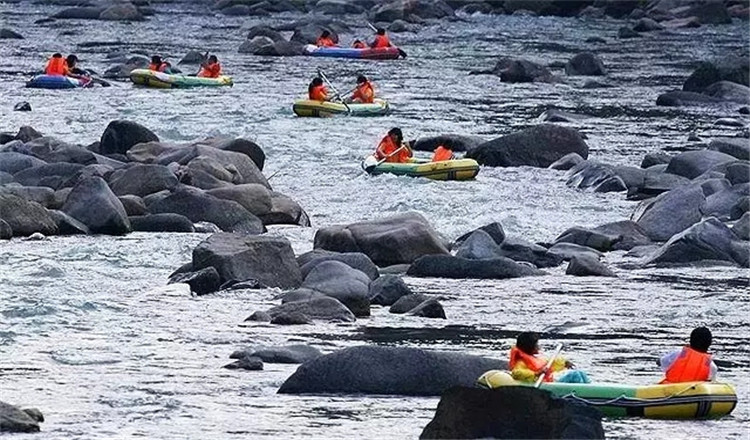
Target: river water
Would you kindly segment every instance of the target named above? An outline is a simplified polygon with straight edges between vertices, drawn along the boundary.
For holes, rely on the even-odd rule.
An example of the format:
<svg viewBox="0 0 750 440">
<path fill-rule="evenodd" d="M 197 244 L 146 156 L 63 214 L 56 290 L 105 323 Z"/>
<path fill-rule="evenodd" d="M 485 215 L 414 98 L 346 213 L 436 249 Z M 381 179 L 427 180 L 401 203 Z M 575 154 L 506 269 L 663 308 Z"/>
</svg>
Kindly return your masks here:
<svg viewBox="0 0 750 440">
<path fill-rule="evenodd" d="M 25 124 L 70 142 L 84 144 L 97 140 L 110 120 L 124 118 L 145 124 L 164 140 L 182 142 L 215 135 L 242 136 L 256 140 L 268 154 L 266 170 L 275 189 L 293 197 L 308 211 L 314 228 L 274 227 L 269 233 L 287 236 L 298 253 L 311 249 L 315 228 L 408 211 L 419 211 L 448 239 L 492 221 L 501 221 L 508 235 L 547 242 L 572 225 L 592 226 L 629 217 L 635 205 L 620 194 L 595 194 L 568 189 L 562 172 L 531 168 L 483 169 L 473 182 L 438 182 L 389 176 L 365 178 L 357 163 L 391 126 L 401 126 L 407 138 L 453 132 L 490 138 L 536 124 L 538 115 L 551 105 L 589 116 L 575 126 L 587 135 L 592 157 L 607 163 L 638 165 L 644 153 L 683 148 L 690 130 L 704 138 L 736 132 L 712 126 L 716 118 L 735 115 L 736 108 L 659 109 L 654 105 L 657 94 L 680 87 L 697 60 L 747 49 L 747 30 L 742 24 L 659 33 L 632 41 L 614 38 L 622 21 L 473 16 L 393 37 L 410 54 L 406 60 L 391 62 L 297 58 L 261 58 L 236 53 L 251 25 L 292 21 L 297 15 L 260 20 L 214 16 L 177 5 L 159 6 L 162 13 L 141 24 L 66 21 L 43 26 L 31 24 L 55 11 L 48 6 L 0 3 L 2 24 L 24 33 L 26 40 L 4 40 L 0 52 L 6 63 L 0 78 L 0 131 L 13 131 Z M 193 298 L 180 286 L 165 286 L 167 274 L 190 258 L 191 250 L 205 235 L 135 233 L 124 237 L 56 237 L 38 242 L 16 240 L 0 243 L 0 400 L 39 408 L 45 413 L 44 439 L 88 438 L 416 438 L 434 413 L 438 398 L 359 396 L 291 396 L 274 394 L 296 366 L 267 364 L 261 373 L 222 370 L 234 348 L 259 344 L 309 343 L 326 352 L 363 343 L 404 345 L 505 357 L 517 330 L 549 331 L 548 348 L 563 340 L 566 353 L 596 380 L 646 384 L 659 380 L 655 356 L 683 345 L 692 327 L 707 324 L 713 331 L 721 379 L 736 386 L 740 404 L 731 416 L 715 421 L 604 420 L 609 438 L 748 438 L 749 421 L 748 271 L 726 266 L 634 269 L 622 252 L 605 256 L 620 277 L 603 279 L 564 277 L 564 267 L 549 270 L 549 276 L 504 281 L 405 279 L 415 291 L 439 295 L 449 318 L 439 322 L 391 314 L 375 306 L 372 317 L 349 324 L 282 327 L 242 323 L 253 311 L 272 307 L 276 290 L 243 291 Z M 38 69 L 52 51 L 76 52 L 86 66 L 103 72 L 106 52 L 117 49 L 159 52 L 176 61 L 189 49 L 213 50 L 237 83 L 233 88 L 162 91 L 133 88 L 128 82 L 111 87 L 58 92 L 22 88 L 25 78 L 6 71 Z M 395 111 L 385 118 L 299 119 L 291 112 L 291 102 L 305 93 L 307 82 L 319 66 L 344 90 L 360 71 L 372 77 Z M 585 78 L 569 78 L 559 84 L 503 84 L 494 76 L 468 76 L 469 71 L 491 68 L 498 55 L 521 56 L 542 62 L 565 61 L 581 50 L 591 50 L 603 57 L 612 89 L 582 89 Z M 11 112 L 13 103 L 30 101 L 32 113 Z M 607 43 L 584 43 L 593 36 L 603 37 Z"/>
</svg>

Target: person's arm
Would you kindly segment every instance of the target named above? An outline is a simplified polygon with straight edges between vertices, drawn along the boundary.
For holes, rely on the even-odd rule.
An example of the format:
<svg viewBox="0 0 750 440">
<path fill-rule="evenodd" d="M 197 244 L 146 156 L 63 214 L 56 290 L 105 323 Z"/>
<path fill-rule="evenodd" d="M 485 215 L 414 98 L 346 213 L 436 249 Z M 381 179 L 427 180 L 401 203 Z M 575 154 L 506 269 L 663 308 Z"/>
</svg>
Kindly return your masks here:
<svg viewBox="0 0 750 440">
<path fill-rule="evenodd" d="M 710 366 L 709 382 L 710 381 L 714 381 L 716 378 L 718 372 L 718 368 L 712 359 Z"/>
<path fill-rule="evenodd" d="M 665 355 L 660 358 L 658 364 L 663 372 L 666 372 L 676 359 L 679 355 L 681 353 L 677 351 Z"/>
<path fill-rule="evenodd" d="M 526 367 L 525 363 L 518 361 L 516 365 L 511 372 L 511 376 L 516 380 L 522 382 L 526 382 L 533 383 L 537 379 L 538 375 L 532 370 Z"/>
</svg>

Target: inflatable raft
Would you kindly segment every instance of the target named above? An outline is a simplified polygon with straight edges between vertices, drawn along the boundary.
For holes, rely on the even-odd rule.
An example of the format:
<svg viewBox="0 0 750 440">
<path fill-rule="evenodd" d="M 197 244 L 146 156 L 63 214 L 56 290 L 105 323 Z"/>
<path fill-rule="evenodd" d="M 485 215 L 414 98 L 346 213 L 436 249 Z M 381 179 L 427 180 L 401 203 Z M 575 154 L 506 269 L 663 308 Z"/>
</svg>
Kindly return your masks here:
<svg viewBox="0 0 750 440">
<path fill-rule="evenodd" d="M 131 81 L 135 84 L 149 87 L 160 88 L 180 88 L 203 87 L 233 86 L 233 82 L 232 78 L 228 76 L 221 76 L 217 78 L 206 78 L 193 76 L 169 74 L 154 71 L 147 69 L 135 69 L 130 74 Z"/>
<path fill-rule="evenodd" d="M 305 46 L 304 53 L 309 56 L 344 58 L 371 59 L 380 60 L 393 59 L 397 59 L 401 56 L 401 52 L 397 47 L 377 48 L 367 48 L 361 49 L 337 47 L 321 47 L 311 44 Z"/>
<path fill-rule="evenodd" d="M 90 79 L 87 80 L 74 78 L 60 75 L 39 75 L 34 77 L 25 84 L 27 88 L 61 89 L 67 89 L 87 87 L 93 84 Z"/>
<path fill-rule="evenodd" d="M 377 159 L 371 155 L 366 158 L 362 163 L 362 168 L 372 175 L 389 174 L 393 174 L 401 176 L 423 177 L 435 180 L 469 180 L 474 178 L 479 172 L 479 165 L 474 159 L 460 159 L 437 162 L 431 162 L 426 160 L 414 159 L 410 162 L 406 163 L 393 163 L 383 162 L 379 164 Z"/>
<path fill-rule="evenodd" d="M 724 383 L 710 382 L 695 382 L 645 385 L 641 386 L 598 383 L 584 384 L 552 382 L 542 384 L 540 388 L 549 391 L 559 397 L 578 401 L 598 408 L 604 415 L 612 417 L 638 417 L 668 419 L 683 419 L 716 418 L 731 414 L 737 403 L 737 396 L 732 386 Z M 506 372 L 498 371 L 490 371 L 479 377 L 478 384 L 486 388 L 495 388 L 508 385 L 533 385 L 519 383 L 512 380 Z"/>
<path fill-rule="evenodd" d="M 342 114 L 347 114 L 353 116 L 379 116 L 387 114 L 390 109 L 388 102 L 376 98 L 374 103 L 369 104 L 353 103 L 345 105 L 339 102 L 324 101 L 304 100 L 295 101 L 293 105 L 293 110 L 296 115 L 304 117 L 327 117 Z"/>
</svg>

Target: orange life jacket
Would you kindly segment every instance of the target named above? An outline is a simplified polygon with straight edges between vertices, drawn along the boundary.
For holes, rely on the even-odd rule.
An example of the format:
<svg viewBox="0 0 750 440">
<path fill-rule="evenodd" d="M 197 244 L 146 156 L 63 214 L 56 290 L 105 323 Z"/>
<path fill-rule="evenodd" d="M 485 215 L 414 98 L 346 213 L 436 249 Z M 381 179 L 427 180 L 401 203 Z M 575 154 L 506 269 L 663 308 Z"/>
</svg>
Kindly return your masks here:
<svg viewBox="0 0 750 440">
<path fill-rule="evenodd" d="M 63 57 L 58 58 L 52 57 L 48 62 L 45 69 L 45 73 L 48 75 L 67 75 L 69 71 L 67 65 L 66 61 Z"/>
<path fill-rule="evenodd" d="M 386 135 L 379 144 L 376 150 L 375 155 L 378 160 L 384 160 L 390 163 L 401 163 L 408 162 L 411 155 L 410 151 L 406 148 L 403 148 L 395 154 L 388 156 L 398 149 L 400 146 L 396 145 L 390 137 L 389 135 Z"/>
<path fill-rule="evenodd" d="M 376 35 L 374 41 L 372 45 L 373 48 L 383 48 L 390 47 L 391 43 L 387 35 L 378 35 L 380 34 Z"/>
<path fill-rule="evenodd" d="M 207 65 L 202 67 L 200 73 L 199 71 L 198 77 L 213 78 L 218 78 L 221 74 L 221 67 L 219 63 L 211 63 Z"/>
<path fill-rule="evenodd" d="M 319 37 L 317 40 L 316 45 L 320 47 L 332 47 L 336 46 L 336 45 L 332 39 L 328 37 Z"/>
<path fill-rule="evenodd" d="M 328 91 L 324 84 L 319 86 L 315 86 L 309 93 L 309 100 L 323 101 L 327 100 Z"/>
<path fill-rule="evenodd" d="M 153 71 L 164 72 L 167 68 L 168 67 L 166 63 L 163 62 L 160 64 L 151 63 L 149 66 L 149 70 Z"/>
<path fill-rule="evenodd" d="M 523 361 L 526 366 L 536 374 L 538 375 L 542 373 L 547 364 L 546 360 L 542 358 L 527 354 L 515 346 L 510 350 L 509 369 L 513 370 L 519 361 Z M 552 370 L 550 369 L 544 373 L 544 382 L 553 382 Z"/>
<path fill-rule="evenodd" d="M 362 84 L 357 86 L 352 96 L 353 101 L 355 99 L 363 103 L 374 103 L 374 90 L 372 84 L 367 81 Z"/>
<path fill-rule="evenodd" d="M 358 49 L 363 49 L 367 47 L 366 44 L 361 41 L 354 42 L 352 47 Z"/>
<path fill-rule="evenodd" d="M 698 381 L 707 381 L 710 377 L 710 369 L 712 360 L 712 356 L 707 353 L 703 353 L 686 346 L 668 369 L 665 374 L 665 379 L 660 383 L 674 383 Z"/>
<path fill-rule="evenodd" d="M 439 145 L 435 150 L 431 161 L 434 162 L 447 161 L 453 159 L 453 151 L 441 145 Z"/>
</svg>

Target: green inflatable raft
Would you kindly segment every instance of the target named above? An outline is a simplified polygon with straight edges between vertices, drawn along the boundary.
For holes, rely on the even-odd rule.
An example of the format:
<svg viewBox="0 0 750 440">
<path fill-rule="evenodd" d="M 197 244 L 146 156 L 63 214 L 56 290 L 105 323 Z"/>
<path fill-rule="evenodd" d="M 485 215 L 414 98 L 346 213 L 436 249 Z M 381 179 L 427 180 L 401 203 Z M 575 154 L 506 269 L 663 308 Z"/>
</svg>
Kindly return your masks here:
<svg viewBox="0 0 750 440">
<path fill-rule="evenodd" d="M 159 88 L 181 88 L 204 87 L 232 86 L 233 82 L 232 78 L 228 76 L 220 76 L 217 78 L 206 78 L 194 76 L 168 74 L 147 69 L 135 69 L 130 74 L 130 79 L 134 84 L 148 87 Z"/>
</svg>

